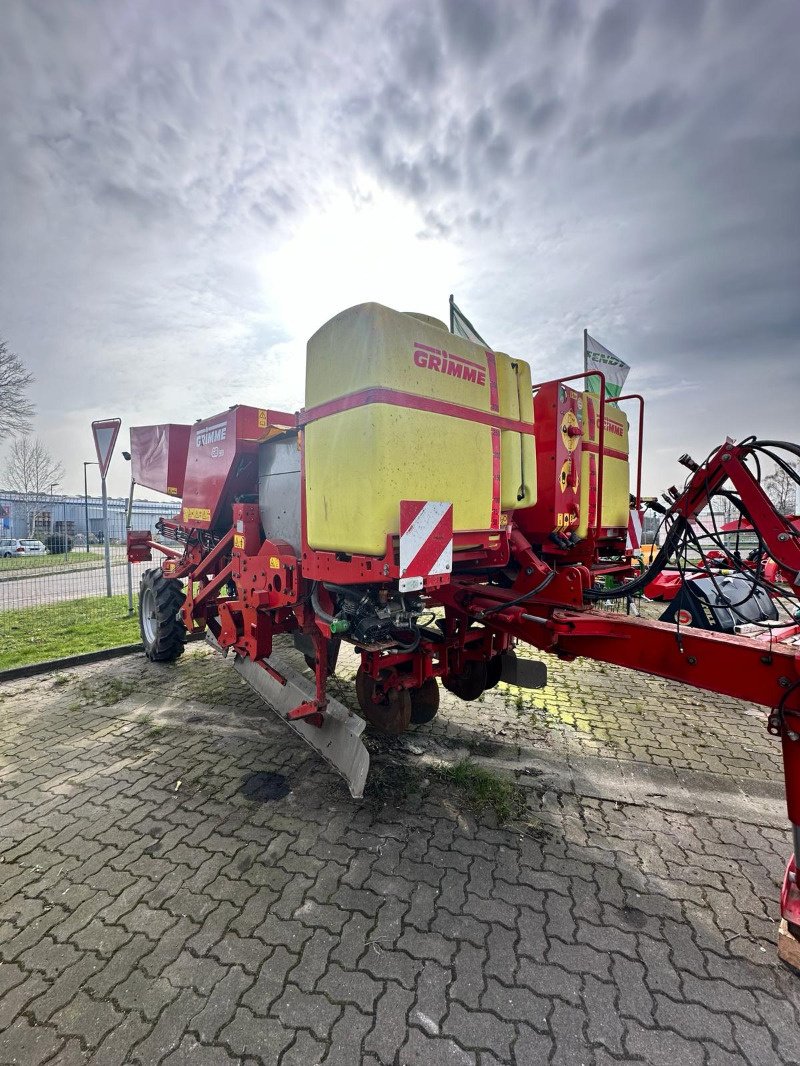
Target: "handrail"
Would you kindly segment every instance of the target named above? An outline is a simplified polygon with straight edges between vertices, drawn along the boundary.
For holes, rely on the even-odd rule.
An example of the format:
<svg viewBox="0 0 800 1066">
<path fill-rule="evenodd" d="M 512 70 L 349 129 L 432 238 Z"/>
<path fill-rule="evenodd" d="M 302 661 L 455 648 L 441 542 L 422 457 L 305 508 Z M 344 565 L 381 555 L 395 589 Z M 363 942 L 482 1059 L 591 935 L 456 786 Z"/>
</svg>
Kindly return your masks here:
<svg viewBox="0 0 800 1066">
<path fill-rule="evenodd" d="M 614 398 L 614 402 L 617 403 L 628 400 L 639 400 L 639 406 L 638 455 L 637 458 L 637 477 L 636 506 L 638 510 L 641 506 L 641 492 L 643 449 L 644 414 L 645 402 L 643 397 L 639 394 L 632 393 L 619 396 Z"/>
</svg>

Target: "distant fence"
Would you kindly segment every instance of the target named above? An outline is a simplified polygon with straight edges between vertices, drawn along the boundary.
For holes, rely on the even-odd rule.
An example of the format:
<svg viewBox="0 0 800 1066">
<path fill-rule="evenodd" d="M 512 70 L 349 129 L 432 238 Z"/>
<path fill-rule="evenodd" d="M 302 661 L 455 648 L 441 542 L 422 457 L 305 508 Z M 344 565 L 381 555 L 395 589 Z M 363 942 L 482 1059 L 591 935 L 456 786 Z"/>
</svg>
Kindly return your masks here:
<svg viewBox="0 0 800 1066">
<path fill-rule="evenodd" d="M 75 548 L 67 554 L 21 555 L 0 559 L 0 669 L 44 661 L 84 652 L 138 642 L 138 589 L 142 571 L 159 564 L 155 562 L 133 564 L 131 568 L 132 588 L 132 611 L 128 599 L 128 564 L 124 545 L 110 545 L 112 597 L 108 597 L 104 552 L 102 545 L 91 545 L 88 552 L 85 547 Z"/>
</svg>

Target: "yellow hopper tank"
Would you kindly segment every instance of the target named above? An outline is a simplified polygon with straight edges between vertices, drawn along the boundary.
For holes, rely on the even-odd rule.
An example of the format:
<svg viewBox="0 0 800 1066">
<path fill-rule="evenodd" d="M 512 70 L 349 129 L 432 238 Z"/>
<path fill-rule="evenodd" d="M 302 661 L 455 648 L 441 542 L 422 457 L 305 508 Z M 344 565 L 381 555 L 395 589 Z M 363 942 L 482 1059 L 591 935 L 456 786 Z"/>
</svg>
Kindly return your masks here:
<svg viewBox="0 0 800 1066">
<path fill-rule="evenodd" d="M 398 535 L 400 500 L 437 500 L 453 502 L 454 532 L 500 529 L 502 511 L 533 504 L 537 495 L 534 435 L 475 421 L 473 414 L 533 424 L 530 366 L 451 334 L 435 319 L 395 311 L 376 303 L 365 303 L 342 312 L 319 329 L 308 342 L 306 376 L 306 407 L 311 419 L 305 430 L 307 541 L 313 549 L 382 556 L 388 535 Z"/>
</svg>

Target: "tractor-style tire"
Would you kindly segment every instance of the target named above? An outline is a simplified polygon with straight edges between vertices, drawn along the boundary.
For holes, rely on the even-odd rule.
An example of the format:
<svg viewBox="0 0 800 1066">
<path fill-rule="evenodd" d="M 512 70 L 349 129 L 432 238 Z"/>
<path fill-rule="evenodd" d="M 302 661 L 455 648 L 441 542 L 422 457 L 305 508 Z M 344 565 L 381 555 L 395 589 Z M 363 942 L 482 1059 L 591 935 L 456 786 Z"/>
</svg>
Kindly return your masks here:
<svg viewBox="0 0 800 1066">
<path fill-rule="evenodd" d="M 139 627 L 145 654 L 152 662 L 173 662 L 183 653 L 186 636 L 186 629 L 179 613 L 185 598 L 181 582 L 177 579 L 165 577 L 161 567 L 145 571 L 141 578 L 139 596 Z"/>
</svg>

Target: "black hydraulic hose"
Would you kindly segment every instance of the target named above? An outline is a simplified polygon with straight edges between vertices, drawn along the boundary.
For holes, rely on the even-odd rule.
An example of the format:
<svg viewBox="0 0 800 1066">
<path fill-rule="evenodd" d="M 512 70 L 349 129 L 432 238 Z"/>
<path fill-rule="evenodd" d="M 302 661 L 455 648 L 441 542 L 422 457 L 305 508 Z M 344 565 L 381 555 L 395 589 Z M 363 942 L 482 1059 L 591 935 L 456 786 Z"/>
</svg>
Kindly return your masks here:
<svg viewBox="0 0 800 1066">
<path fill-rule="evenodd" d="M 493 607 L 479 613 L 476 617 L 479 621 L 488 616 L 516 605 L 541 592 L 550 584 L 555 577 L 557 572 L 556 570 L 551 570 L 545 577 L 541 583 L 533 589 L 527 591 L 518 597 L 509 601 L 503 602 Z"/>
<path fill-rule="evenodd" d="M 315 582 L 312 589 L 311 596 L 311 603 L 316 613 L 322 620 L 324 622 L 329 625 L 334 622 L 334 617 L 324 610 L 320 605 L 318 593 L 318 583 Z"/>
<path fill-rule="evenodd" d="M 748 447 L 755 449 L 763 449 L 776 448 L 788 451 L 800 459 L 800 445 L 794 444 L 790 442 L 767 440 L 753 440 L 747 442 Z"/>
<path fill-rule="evenodd" d="M 590 589 L 585 592 L 585 599 L 592 601 L 605 601 L 633 596 L 644 590 L 647 585 L 665 569 L 669 562 L 689 524 L 683 516 L 676 514 L 674 524 L 667 534 L 665 542 L 647 569 L 637 578 L 616 589 L 602 590 Z"/>
</svg>

